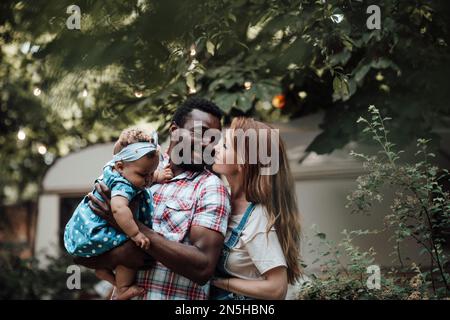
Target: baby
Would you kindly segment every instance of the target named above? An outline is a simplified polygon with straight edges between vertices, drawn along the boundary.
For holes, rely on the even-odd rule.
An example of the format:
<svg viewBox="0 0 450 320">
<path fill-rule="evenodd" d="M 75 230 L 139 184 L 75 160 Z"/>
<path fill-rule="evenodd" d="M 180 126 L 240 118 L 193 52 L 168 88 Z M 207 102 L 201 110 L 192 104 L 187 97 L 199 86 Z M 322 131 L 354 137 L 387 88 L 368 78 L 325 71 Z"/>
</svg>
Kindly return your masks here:
<svg viewBox="0 0 450 320">
<path fill-rule="evenodd" d="M 140 221 L 151 228 L 151 215 L 153 210 L 152 201 L 152 196 L 146 188 L 149 184 L 163 181 L 172 177 L 171 169 L 156 170 L 159 163 L 159 154 L 158 137 L 155 131 L 151 137 L 139 129 L 127 129 L 122 132 L 114 147 L 114 153 L 113 160 L 107 163 L 103 169 L 103 175 L 97 179 L 103 181 L 111 191 L 111 209 L 115 220 L 124 233 L 120 232 L 109 225 L 106 221 L 95 214 L 89 206 L 89 197 L 85 197 L 78 206 L 66 226 L 64 236 L 65 247 L 71 255 L 88 258 L 94 256 L 100 255 L 122 244 L 129 239 L 142 248 L 147 249 L 150 243 L 148 238 L 140 231 L 134 219 Z M 143 293 L 143 289 L 135 285 L 136 270 L 121 265 L 115 267 L 115 275 L 112 270 L 102 269 L 96 270 L 96 274 L 100 279 L 108 281 L 117 287 L 117 299 L 122 300 L 130 299 Z M 139 199 L 138 211 L 133 214 L 128 204 L 135 198 Z M 102 199 L 98 192 L 94 189 L 93 193 L 97 198 Z"/>
</svg>

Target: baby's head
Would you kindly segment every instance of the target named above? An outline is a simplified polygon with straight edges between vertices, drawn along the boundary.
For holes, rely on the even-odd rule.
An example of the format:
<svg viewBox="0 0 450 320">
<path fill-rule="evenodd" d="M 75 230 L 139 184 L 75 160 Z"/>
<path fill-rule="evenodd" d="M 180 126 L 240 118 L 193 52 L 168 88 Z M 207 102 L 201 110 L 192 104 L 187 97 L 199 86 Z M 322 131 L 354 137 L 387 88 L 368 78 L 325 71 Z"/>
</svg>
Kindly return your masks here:
<svg viewBox="0 0 450 320">
<path fill-rule="evenodd" d="M 115 168 L 119 173 L 136 187 L 139 188 L 145 188 L 151 181 L 154 172 L 158 166 L 159 162 L 159 151 L 156 149 L 158 144 L 156 132 L 151 136 L 147 134 L 142 130 L 137 128 L 127 129 L 122 132 L 114 146 L 114 154 Z"/>
</svg>

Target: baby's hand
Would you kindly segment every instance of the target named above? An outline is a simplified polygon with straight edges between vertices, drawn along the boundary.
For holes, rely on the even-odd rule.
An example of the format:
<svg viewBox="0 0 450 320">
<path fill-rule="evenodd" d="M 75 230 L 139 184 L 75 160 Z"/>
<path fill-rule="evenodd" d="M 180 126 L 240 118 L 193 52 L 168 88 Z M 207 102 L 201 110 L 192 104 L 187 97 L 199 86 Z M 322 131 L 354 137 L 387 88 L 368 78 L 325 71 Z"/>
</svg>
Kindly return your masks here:
<svg viewBox="0 0 450 320">
<path fill-rule="evenodd" d="M 141 232 L 139 232 L 133 237 L 130 238 L 136 243 L 137 247 L 138 246 L 143 249 L 148 250 L 150 245 L 150 240 Z"/>
<path fill-rule="evenodd" d="M 171 169 L 170 168 L 170 164 L 166 165 L 162 170 L 157 171 L 157 179 L 156 177 L 157 182 L 163 182 L 169 180 L 173 178 L 173 173 Z"/>
</svg>

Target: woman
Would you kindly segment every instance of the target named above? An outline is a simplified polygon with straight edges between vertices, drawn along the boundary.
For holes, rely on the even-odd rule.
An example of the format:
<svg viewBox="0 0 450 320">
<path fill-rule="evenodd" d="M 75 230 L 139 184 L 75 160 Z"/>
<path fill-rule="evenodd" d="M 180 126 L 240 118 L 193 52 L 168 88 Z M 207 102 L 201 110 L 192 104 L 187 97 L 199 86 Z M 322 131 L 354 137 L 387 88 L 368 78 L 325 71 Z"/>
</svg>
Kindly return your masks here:
<svg viewBox="0 0 450 320">
<path fill-rule="evenodd" d="M 233 120 L 223 139 L 215 148 L 216 153 L 213 168 L 215 172 L 226 177 L 231 190 L 232 211 L 223 250 L 217 268 L 217 278 L 212 281 L 211 299 L 285 299 L 288 283 L 294 283 L 300 275 L 299 258 L 300 226 L 294 186 L 283 142 L 273 128 L 261 122 L 241 117 Z M 278 159 L 278 171 L 270 175 L 262 175 L 263 170 L 268 169 L 261 160 L 260 150 L 267 150 L 270 157 Z M 256 152 L 258 161 L 250 161 Z M 251 139 L 252 132 L 256 134 L 257 139 Z M 239 130 L 241 135 L 245 134 L 243 139 L 239 139 Z M 278 141 L 271 141 L 274 137 Z M 227 159 L 234 159 L 227 163 Z M 272 162 L 267 165 L 276 165 Z"/>
</svg>

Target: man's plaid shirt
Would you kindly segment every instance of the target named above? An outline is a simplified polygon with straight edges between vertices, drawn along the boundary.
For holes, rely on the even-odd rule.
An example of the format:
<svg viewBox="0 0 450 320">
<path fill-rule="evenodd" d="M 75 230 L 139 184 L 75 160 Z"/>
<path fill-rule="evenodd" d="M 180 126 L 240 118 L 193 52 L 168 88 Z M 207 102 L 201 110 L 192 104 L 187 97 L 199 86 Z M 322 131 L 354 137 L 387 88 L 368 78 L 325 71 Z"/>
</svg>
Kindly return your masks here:
<svg viewBox="0 0 450 320">
<path fill-rule="evenodd" d="M 222 180 L 206 169 L 201 172 L 185 171 L 167 182 L 153 185 L 150 189 L 153 195 L 153 202 L 154 211 L 152 217 L 153 230 L 170 240 L 186 244 L 191 244 L 189 237 L 190 226 L 201 226 L 219 232 L 225 236 L 227 228 L 228 218 L 231 211 L 229 193 Z M 176 274 L 159 262 L 154 268 L 144 271 L 139 271 L 137 277 L 137 285 L 147 289 L 143 299 L 155 300 L 170 299 L 186 299 L 191 300 L 208 299 L 210 282 L 203 286 L 197 284 L 183 276 Z M 166 153 L 160 164 L 160 168 L 164 167 L 169 159 Z"/>
</svg>

